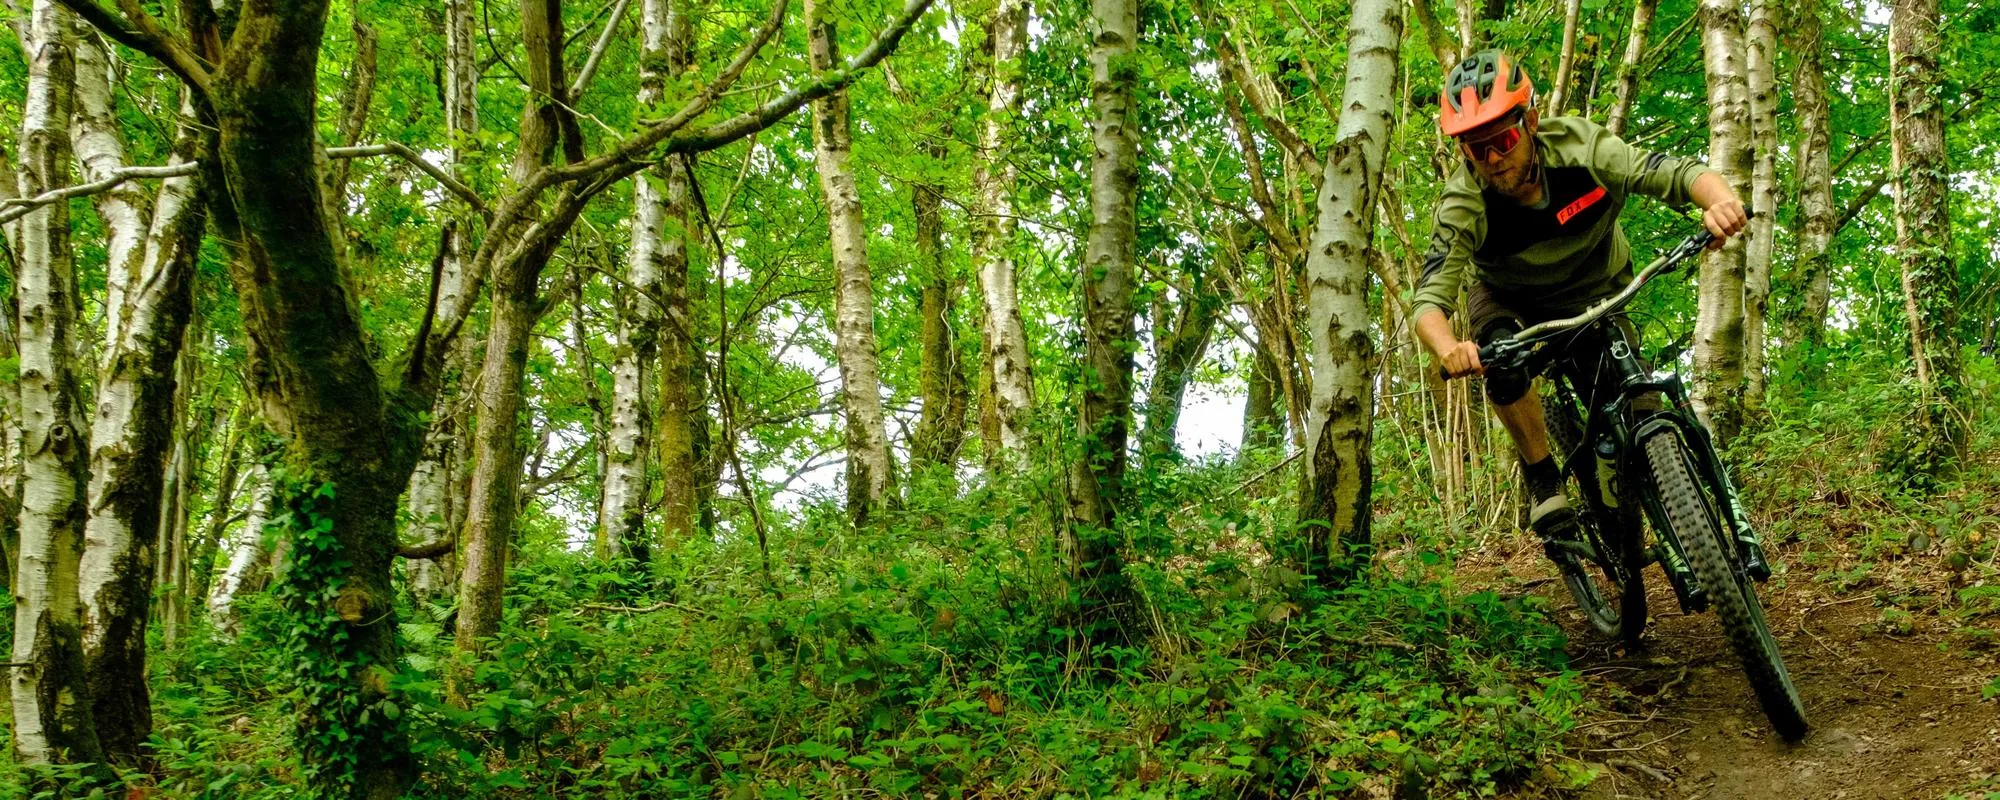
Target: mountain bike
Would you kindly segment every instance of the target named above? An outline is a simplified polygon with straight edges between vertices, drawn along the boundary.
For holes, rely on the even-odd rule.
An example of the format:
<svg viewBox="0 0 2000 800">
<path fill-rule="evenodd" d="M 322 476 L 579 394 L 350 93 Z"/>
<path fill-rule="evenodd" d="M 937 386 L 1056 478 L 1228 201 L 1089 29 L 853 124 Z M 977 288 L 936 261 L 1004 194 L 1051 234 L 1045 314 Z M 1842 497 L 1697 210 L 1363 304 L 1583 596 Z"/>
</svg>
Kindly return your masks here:
<svg viewBox="0 0 2000 800">
<path fill-rule="evenodd" d="M 1639 356 L 1637 335 L 1622 310 L 1645 284 L 1701 254 L 1713 238 L 1705 231 L 1689 237 L 1641 270 L 1627 287 L 1575 317 L 1542 322 L 1480 347 L 1482 364 L 1549 378 L 1543 401 L 1552 450 L 1557 453 L 1579 516 L 1576 534 L 1542 543 L 1579 607 L 1597 631 L 1636 642 L 1648 620 L 1643 568 L 1660 563 L 1684 612 L 1715 611 L 1767 717 L 1781 737 L 1797 741 L 1807 729 L 1801 700 L 1771 634 L 1754 587 L 1771 575 L 1766 558 L 1711 434 L 1693 411 L 1681 376 L 1671 368 L 1673 356 L 1657 359 L 1669 369 L 1651 370 Z M 1641 520 L 1650 522 L 1653 542 L 1647 543 Z"/>
</svg>

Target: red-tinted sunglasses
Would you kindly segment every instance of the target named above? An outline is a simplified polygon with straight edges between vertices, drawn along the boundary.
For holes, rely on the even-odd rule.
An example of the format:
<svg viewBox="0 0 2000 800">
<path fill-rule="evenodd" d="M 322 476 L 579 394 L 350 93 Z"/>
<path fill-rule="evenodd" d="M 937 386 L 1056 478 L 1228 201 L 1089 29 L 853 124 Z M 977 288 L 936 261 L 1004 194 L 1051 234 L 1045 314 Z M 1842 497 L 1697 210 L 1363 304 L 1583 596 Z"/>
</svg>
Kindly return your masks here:
<svg viewBox="0 0 2000 800">
<path fill-rule="evenodd" d="M 1460 139 L 1461 147 L 1468 157 L 1476 161 L 1484 161 L 1493 155 L 1504 156 L 1512 152 L 1526 136 L 1522 119 L 1517 115 L 1510 124 L 1492 133 L 1477 139 Z"/>
</svg>

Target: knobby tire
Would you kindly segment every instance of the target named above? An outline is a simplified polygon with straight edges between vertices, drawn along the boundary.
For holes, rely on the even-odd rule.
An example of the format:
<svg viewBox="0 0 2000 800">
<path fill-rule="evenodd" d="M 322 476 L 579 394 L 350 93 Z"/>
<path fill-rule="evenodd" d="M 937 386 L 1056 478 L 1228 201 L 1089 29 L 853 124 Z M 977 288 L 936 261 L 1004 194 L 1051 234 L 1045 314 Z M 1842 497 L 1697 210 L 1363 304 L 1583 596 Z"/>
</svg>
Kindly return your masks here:
<svg viewBox="0 0 2000 800">
<path fill-rule="evenodd" d="M 1745 670 L 1754 693 L 1775 730 L 1789 742 L 1802 738 L 1808 728 L 1801 700 L 1769 630 L 1752 581 L 1740 568 L 1740 561 L 1733 556 L 1734 542 L 1728 538 L 1695 478 L 1690 454 L 1677 432 L 1666 430 L 1651 435 L 1644 444 L 1658 497 L 1674 536 L 1682 544 L 1695 577 L 1707 591 L 1709 601 Z"/>
</svg>

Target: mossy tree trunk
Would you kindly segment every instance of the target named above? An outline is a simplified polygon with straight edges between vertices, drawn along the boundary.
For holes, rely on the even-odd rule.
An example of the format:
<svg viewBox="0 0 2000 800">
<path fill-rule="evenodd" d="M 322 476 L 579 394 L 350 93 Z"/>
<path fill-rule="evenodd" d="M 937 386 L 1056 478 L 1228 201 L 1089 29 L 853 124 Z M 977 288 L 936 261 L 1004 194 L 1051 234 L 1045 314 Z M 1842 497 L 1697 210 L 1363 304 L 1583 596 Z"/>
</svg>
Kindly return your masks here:
<svg viewBox="0 0 2000 800">
<path fill-rule="evenodd" d="M 1829 305 L 1831 263 L 1828 254 L 1839 212 L 1833 202 L 1830 157 L 1830 123 L 1828 89 L 1822 69 L 1824 45 L 1819 0 L 1807 0 L 1792 12 L 1789 28 L 1796 60 L 1793 78 L 1798 136 L 1796 158 L 1798 182 L 1798 265 L 1792 281 L 1799 298 L 1788 314 L 1787 337 L 1793 344 L 1819 345 L 1823 339 Z"/>
<path fill-rule="evenodd" d="M 1140 0 L 1092 0 L 1093 46 L 1091 57 L 1092 120 L 1091 124 L 1090 225 L 1078 282 L 1082 288 L 1084 353 L 1078 402 L 1079 454 L 1070 468 L 1067 548 L 1086 628 L 1101 628 L 1129 611 L 1130 587 L 1123 573 L 1118 513 L 1126 498 L 1127 451 L 1132 422 L 1137 204 L 1139 190 L 1138 147 L 1140 131 L 1135 97 L 1139 76 Z"/>
<path fill-rule="evenodd" d="M 1899 0 L 1893 5 L 1890 23 L 1891 132 L 1896 228 L 1896 250 L 1900 262 L 1905 314 L 1909 328 L 1913 370 L 1922 396 L 1917 418 L 1922 429 L 1911 434 L 1918 447 L 1911 463 L 1917 473 L 1933 477 L 1950 472 L 1964 455 L 1967 433 L 1962 417 L 1968 410 L 1958 327 L 1962 292 L 1952 253 L 1949 210 L 1950 172 L 1943 128 L 1944 81 L 1938 60 L 1943 49 L 1937 0 Z"/>
</svg>

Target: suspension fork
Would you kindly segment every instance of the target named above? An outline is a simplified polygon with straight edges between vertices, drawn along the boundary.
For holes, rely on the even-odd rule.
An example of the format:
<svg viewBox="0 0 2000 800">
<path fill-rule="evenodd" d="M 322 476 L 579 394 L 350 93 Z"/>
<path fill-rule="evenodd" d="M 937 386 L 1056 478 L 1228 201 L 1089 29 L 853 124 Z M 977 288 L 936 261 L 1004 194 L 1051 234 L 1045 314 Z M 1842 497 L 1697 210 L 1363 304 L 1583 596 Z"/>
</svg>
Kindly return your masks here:
<svg viewBox="0 0 2000 800">
<path fill-rule="evenodd" d="M 1634 400 L 1650 392 L 1677 393 L 1680 388 L 1652 381 L 1649 371 L 1636 355 L 1636 348 L 1624 328 L 1609 322 L 1604 327 L 1609 345 L 1604 356 L 1604 366 L 1614 379 L 1618 388 L 1593 409 L 1591 429 L 1598 434 L 1591 441 L 1607 443 L 1614 452 L 1607 454 L 1621 480 L 1633 488 L 1646 517 L 1658 535 L 1654 546 L 1645 549 L 1645 563 L 1660 562 L 1684 613 L 1693 613 L 1707 609 L 1707 593 L 1693 574 L 1682 545 L 1674 535 L 1656 489 L 1652 489 L 1645 455 L 1640 443 L 1667 423 L 1666 414 L 1654 414 L 1628 425 Z M 1642 537 L 1634 546 L 1644 545 Z"/>
<path fill-rule="evenodd" d="M 1760 582 L 1768 579 L 1771 573 L 1761 542 L 1750 523 L 1739 492 L 1719 454 L 1711 432 L 1686 409 L 1691 408 L 1685 386 L 1678 375 L 1668 375 L 1660 380 L 1628 383 L 1628 392 L 1659 391 L 1669 399 L 1671 407 L 1641 424 L 1642 435 L 1666 426 L 1677 428 L 1684 443 L 1693 450 L 1693 466 L 1717 493 L 1717 506 L 1736 546 L 1737 553 L 1747 573 Z"/>
<path fill-rule="evenodd" d="M 1738 490 L 1708 428 L 1697 420 L 1685 420 L 1681 427 L 1696 455 L 1697 467 L 1720 495 L 1718 505 L 1730 530 L 1747 573 L 1760 582 L 1767 580 L 1771 573 L 1761 542 L 1752 526 Z M 1670 382 L 1676 405 L 1685 409 L 1685 389 L 1676 375 Z"/>
</svg>

